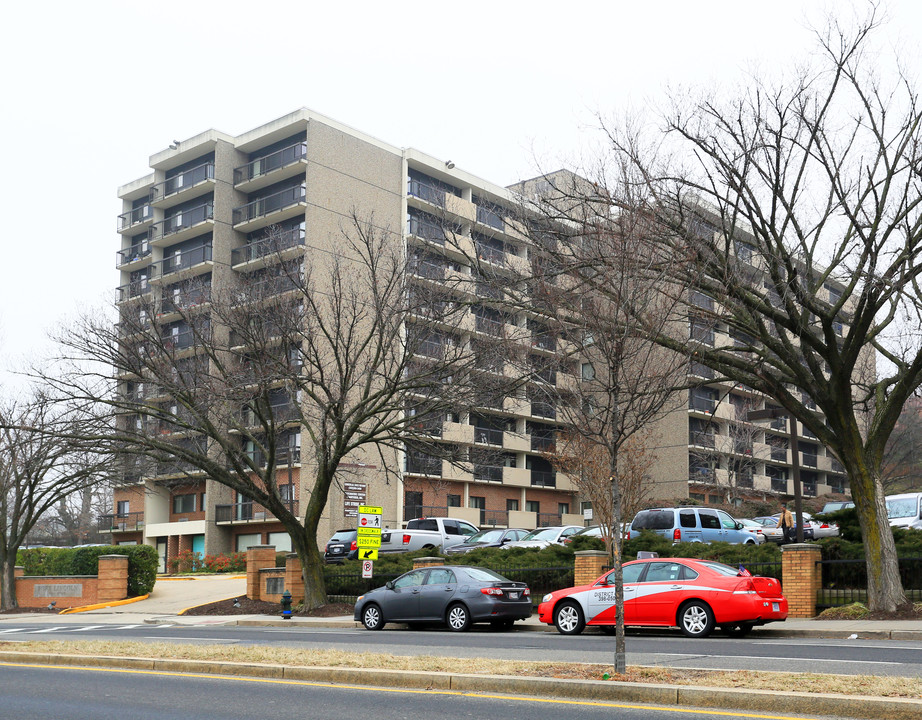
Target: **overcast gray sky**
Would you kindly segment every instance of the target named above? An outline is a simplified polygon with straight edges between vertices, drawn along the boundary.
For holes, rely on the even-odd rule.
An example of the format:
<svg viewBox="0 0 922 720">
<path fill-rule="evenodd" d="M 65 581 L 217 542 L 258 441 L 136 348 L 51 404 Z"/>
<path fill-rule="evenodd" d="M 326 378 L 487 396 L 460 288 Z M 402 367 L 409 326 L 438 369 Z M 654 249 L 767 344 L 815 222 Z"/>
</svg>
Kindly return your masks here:
<svg viewBox="0 0 922 720">
<path fill-rule="evenodd" d="M 850 3 L 785 0 L 763 3 L 718 0 L 626 2 L 466 0 L 462 2 L 315 2 L 311 0 L 159 0 L 155 2 L 47 0 L 6 6 L 0 56 L 4 113 L 0 117 L 6 162 L 1 178 L 3 211 L 0 269 L 0 368 L 20 366 L 40 354 L 47 331 L 82 311 L 112 301 L 119 277 L 115 267 L 118 186 L 148 173 L 148 156 L 211 127 L 235 135 L 305 106 L 400 147 L 412 146 L 501 185 L 561 166 L 591 146 L 594 112 L 613 113 L 659 95 L 665 85 L 734 84 L 753 64 L 770 70 L 812 48 L 806 20 L 821 18 L 824 5 L 850 15 Z M 915 72 L 922 24 L 922 4 L 914 0 L 882 0 L 891 20 L 885 32 L 907 49 Z"/>
</svg>

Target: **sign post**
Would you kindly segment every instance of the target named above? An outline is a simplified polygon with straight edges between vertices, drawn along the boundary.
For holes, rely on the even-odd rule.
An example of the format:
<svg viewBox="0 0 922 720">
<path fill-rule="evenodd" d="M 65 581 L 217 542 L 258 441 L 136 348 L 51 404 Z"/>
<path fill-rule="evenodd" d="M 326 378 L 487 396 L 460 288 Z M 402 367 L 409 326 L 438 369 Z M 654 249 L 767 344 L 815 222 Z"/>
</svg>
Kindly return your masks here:
<svg viewBox="0 0 922 720">
<path fill-rule="evenodd" d="M 358 558 L 363 561 L 363 577 L 372 577 L 373 562 L 378 556 L 378 549 L 381 544 L 381 536 L 382 526 L 381 519 L 383 512 L 383 507 L 362 505 L 358 507 L 356 545 L 358 549 Z"/>
</svg>

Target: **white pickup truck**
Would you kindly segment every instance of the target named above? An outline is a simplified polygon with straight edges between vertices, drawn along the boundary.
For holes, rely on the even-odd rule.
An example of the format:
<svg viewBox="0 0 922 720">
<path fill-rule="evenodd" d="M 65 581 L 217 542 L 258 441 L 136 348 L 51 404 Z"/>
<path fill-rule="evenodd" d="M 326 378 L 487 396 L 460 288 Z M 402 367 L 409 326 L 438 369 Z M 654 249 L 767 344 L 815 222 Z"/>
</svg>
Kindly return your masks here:
<svg viewBox="0 0 922 720">
<path fill-rule="evenodd" d="M 478 532 L 478 528 L 468 522 L 452 518 L 430 517 L 408 520 L 405 530 L 382 529 L 380 553 L 409 552 L 422 549 L 443 549 L 461 543 L 468 537 Z"/>
</svg>

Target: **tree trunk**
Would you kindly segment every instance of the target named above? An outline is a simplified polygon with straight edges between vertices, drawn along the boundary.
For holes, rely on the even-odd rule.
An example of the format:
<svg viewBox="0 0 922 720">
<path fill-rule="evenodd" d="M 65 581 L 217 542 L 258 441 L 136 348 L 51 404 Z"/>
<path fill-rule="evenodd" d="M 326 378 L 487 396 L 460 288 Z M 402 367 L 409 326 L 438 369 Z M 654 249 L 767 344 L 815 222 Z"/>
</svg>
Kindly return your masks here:
<svg viewBox="0 0 922 720">
<path fill-rule="evenodd" d="M 611 479 L 612 517 L 613 521 L 610 530 L 612 537 L 613 558 L 612 558 L 615 577 L 616 603 L 616 630 L 614 664 L 614 673 L 623 675 L 626 671 L 626 656 L 624 614 L 624 594 L 621 549 L 622 543 L 621 532 L 621 497 L 619 481 L 617 474 L 617 450 L 612 447 Z"/>
<path fill-rule="evenodd" d="M 0 611 L 7 611 L 18 608 L 18 604 L 15 589 L 15 553 L 11 559 L 7 554 L 2 559 L 2 563 L 0 563 Z"/>
<path fill-rule="evenodd" d="M 907 601 L 900 579 L 897 553 L 892 531 L 889 525 L 884 493 L 880 476 L 871 474 L 864 463 L 856 462 L 856 466 L 863 468 L 859 476 L 851 475 L 850 484 L 861 528 L 866 558 L 868 603 L 870 611 L 892 612 Z"/>
</svg>

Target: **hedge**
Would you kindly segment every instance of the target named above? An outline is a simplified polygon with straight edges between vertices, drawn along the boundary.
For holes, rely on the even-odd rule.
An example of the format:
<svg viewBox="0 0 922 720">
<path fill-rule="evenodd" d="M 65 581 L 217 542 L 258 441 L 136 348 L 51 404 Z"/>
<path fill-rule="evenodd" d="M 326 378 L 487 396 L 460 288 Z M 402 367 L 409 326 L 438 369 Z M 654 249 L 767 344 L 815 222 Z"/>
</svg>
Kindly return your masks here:
<svg viewBox="0 0 922 720">
<path fill-rule="evenodd" d="M 25 576 L 49 576 L 98 575 L 98 557 L 105 555 L 124 555 L 128 557 L 128 597 L 135 597 L 150 593 L 156 581 L 158 558 L 155 548 L 145 545 L 121 546 L 98 546 L 75 548 L 44 548 L 22 549 L 17 552 L 17 565 L 23 566 Z"/>
</svg>

